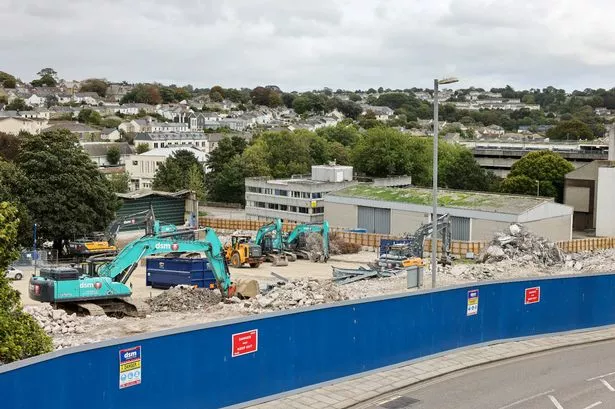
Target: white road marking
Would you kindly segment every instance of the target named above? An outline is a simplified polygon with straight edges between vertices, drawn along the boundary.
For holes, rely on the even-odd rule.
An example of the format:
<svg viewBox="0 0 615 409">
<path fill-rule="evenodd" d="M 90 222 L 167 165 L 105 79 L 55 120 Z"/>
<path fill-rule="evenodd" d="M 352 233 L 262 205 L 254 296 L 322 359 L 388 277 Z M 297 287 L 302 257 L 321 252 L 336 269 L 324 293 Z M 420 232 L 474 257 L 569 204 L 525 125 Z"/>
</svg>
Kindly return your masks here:
<svg viewBox="0 0 615 409">
<path fill-rule="evenodd" d="M 600 379 L 600 382 L 612 392 L 615 392 L 615 388 L 609 384 L 606 380 L 602 379 Z"/>
<path fill-rule="evenodd" d="M 603 403 L 600 401 L 599 401 L 595 403 L 590 405 L 583 409 L 591 409 Z"/>
<path fill-rule="evenodd" d="M 550 390 L 548 391 L 531 396 L 517 401 L 502 407 L 498 408 L 499 409 L 505 409 L 510 408 L 516 405 L 527 402 L 528 401 L 548 394 L 554 392 L 554 390 Z"/>
<path fill-rule="evenodd" d="M 602 378 L 613 375 L 615 375 L 615 372 L 612 372 L 602 375 L 587 379 L 586 381 L 591 381 Z"/>
<path fill-rule="evenodd" d="M 555 406 L 558 409 L 564 409 L 554 396 L 550 395 L 548 395 L 548 397 Z"/>
<path fill-rule="evenodd" d="M 382 404 L 390 402 L 398 399 L 402 397 L 399 394 L 398 396 L 394 396 L 390 398 L 389 398 L 377 403 L 377 405 L 382 405 Z"/>
</svg>

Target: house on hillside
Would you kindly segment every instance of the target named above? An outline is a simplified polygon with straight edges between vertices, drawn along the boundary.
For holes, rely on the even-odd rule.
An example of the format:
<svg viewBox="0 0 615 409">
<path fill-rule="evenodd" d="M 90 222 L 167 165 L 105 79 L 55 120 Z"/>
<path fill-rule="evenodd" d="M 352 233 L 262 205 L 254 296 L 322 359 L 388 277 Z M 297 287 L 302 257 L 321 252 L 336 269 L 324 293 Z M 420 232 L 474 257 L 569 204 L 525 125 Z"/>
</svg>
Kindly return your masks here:
<svg viewBox="0 0 615 409">
<path fill-rule="evenodd" d="M 91 142 L 100 141 L 101 136 L 101 132 L 99 129 L 93 128 L 87 125 L 75 122 L 60 122 L 46 128 L 45 131 L 51 131 L 63 129 L 67 129 L 72 133 L 78 136 L 81 142 Z"/>
<path fill-rule="evenodd" d="M 97 164 L 100 167 L 104 167 L 120 165 L 124 165 L 129 157 L 134 154 L 134 149 L 126 142 L 113 143 L 107 142 L 83 142 L 81 145 L 86 153 L 89 155 L 93 162 Z M 107 154 L 110 148 L 117 147 L 120 151 L 120 159 L 118 164 L 112 164 L 107 161 Z"/>
<path fill-rule="evenodd" d="M 0 132 L 7 133 L 13 135 L 18 135 L 21 131 L 33 134 L 38 134 L 44 130 L 48 125 L 48 120 L 44 119 L 33 119 L 21 117 L 0 117 Z"/>
<path fill-rule="evenodd" d="M 168 158 L 179 151 L 191 151 L 205 170 L 208 155 L 204 152 L 191 146 L 174 146 L 172 147 L 158 148 L 139 154 L 131 155 L 126 164 L 126 171 L 130 176 L 130 191 L 142 189 L 151 189 L 156 171 L 161 164 Z"/>
<path fill-rule="evenodd" d="M 118 129 L 112 128 L 103 128 L 101 132 L 101 138 L 102 140 L 114 142 L 119 140 L 121 137 L 121 135 Z"/>
</svg>

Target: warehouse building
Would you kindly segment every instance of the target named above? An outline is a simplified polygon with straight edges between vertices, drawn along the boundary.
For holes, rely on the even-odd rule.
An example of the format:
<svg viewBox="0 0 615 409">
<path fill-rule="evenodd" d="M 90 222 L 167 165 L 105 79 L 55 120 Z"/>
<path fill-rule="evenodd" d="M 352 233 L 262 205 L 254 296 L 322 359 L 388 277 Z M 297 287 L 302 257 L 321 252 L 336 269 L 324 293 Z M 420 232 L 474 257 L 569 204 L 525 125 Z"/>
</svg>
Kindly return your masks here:
<svg viewBox="0 0 615 409">
<path fill-rule="evenodd" d="M 156 219 L 165 224 L 183 225 L 189 222 L 194 223 L 195 219 L 198 215 L 198 201 L 194 192 L 187 190 L 175 192 L 164 192 L 144 189 L 123 194 L 117 194 L 122 203 L 120 208 L 116 213 L 116 218 L 120 218 L 144 211 L 147 211 L 152 205 Z M 127 225 L 121 228 L 123 231 L 134 230 L 143 230 L 143 225 Z"/>
<path fill-rule="evenodd" d="M 550 198 L 470 192 L 440 190 L 438 196 L 440 214 L 450 214 L 452 223 L 453 240 L 478 241 L 491 240 L 496 232 L 501 231 L 512 223 L 521 223 L 534 233 L 552 240 L 571 240 L 573 207 L 556 203 Z M 324 197 L 325 218 L 332 226 L 351 229 L 358 228 L 366 229 L 370 233 L 401 235 L 414 232 L 420 225 L 431 220 L 432 204 L 431 189 L 411 188 L 391 188 L 362 184 L 358 184 L 329 194 Z"/>
<path fill-rule="evenodd" d="M 321 223 L 325 220 L 323 199 L 326 194 L 360 183 L 353 177 L 353 167 L 330 164 L 313 166 L 311 175 L 298 176 L 286 179 L 273 179 L 265 177 L 245 178 L 246 218 L 256 220 L 269 220 L 277 218 L 300 223 Z M 382 186 L 411 186 L 411 176 L 406 176 L 370 180 L 371 184 Z"/>
</svg>

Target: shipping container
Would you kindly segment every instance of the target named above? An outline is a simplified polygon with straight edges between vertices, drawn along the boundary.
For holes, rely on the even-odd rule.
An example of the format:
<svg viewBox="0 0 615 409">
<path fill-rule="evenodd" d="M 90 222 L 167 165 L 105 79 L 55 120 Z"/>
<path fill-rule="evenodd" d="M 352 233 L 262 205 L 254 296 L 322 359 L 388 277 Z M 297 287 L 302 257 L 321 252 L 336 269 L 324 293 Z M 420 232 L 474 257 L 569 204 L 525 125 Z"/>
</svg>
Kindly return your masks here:
<svg viewBox="0 0 615 409">
<path fill-rule="evenodd" d="M 146 285 L 155 288 L 167 289 L 177 285 L 187 285 L 213 289 L 217 287 L 215 277 L 206 258 L 148 258 L 146 262 Z"/>
</svg>

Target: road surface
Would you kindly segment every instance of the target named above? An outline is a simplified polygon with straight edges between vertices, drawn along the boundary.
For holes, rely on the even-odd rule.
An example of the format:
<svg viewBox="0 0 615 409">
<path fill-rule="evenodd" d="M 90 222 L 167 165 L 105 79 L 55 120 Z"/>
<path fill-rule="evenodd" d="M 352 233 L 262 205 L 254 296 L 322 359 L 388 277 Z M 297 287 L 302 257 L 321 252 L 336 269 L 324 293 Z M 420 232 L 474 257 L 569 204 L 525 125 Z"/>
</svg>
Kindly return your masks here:
<svg viewBox="0 0 615 409">
<path fill-rule="evenodd" d="M 615 408 L 615 340 L 557 350 L 484 366 L 464 371 L 411 387 L 376 399 L 368 403 L 356 406 L 356 408 L 383 409 L 549 409 L 606 409 Z"/>
</svg>

